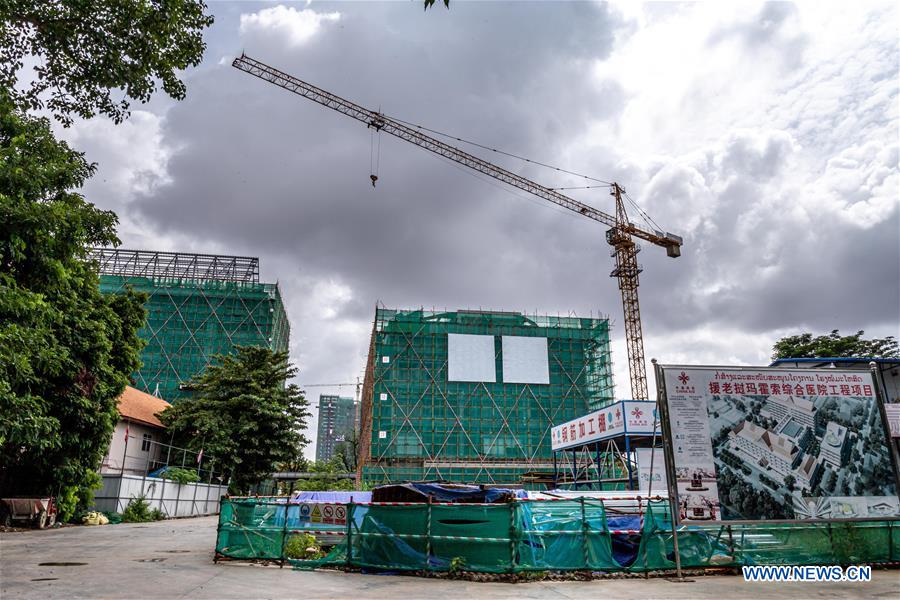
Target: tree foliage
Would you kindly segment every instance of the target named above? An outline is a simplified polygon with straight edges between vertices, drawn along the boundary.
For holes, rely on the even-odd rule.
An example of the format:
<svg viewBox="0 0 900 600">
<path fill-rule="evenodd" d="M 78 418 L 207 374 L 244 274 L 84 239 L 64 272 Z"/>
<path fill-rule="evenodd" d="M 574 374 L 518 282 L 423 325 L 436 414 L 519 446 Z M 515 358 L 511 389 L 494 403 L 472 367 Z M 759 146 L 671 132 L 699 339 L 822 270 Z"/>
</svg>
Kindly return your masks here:
<svg viewBox="0 0 900 600">
<path fill-rule="evenodd" d="M 159 85 L 172 98 L 183 99 L 186 91 L 184 82 L 179 79 L 179 71 L 200 63 L 205 47 L 201 33 L 214 22 L 202 0 L 3 0 L 0 4 L 0 84 L 9 93 L 17 106 L 27 110 L 45 108 L 64 124 L 71 124 L 73 114 L 85 118 L 99 114 L 106 115 L 118 123 L 128 116 L 130 98 L 146 103 Z M 32 78 L 30 85 L 14 87 L 22 71 Z"/>
<path fill-rule="evenodd" d="M 115 235 L 116 215 L 97 209 L 76 192 L 95 169 L 81 155 L 53 137 L 48 120 L 21 115 L 0 93 L 0 488 L 4 494 L 59 494 L 65 518 L 73 512 L 76 504 L 87 502 L 99 478 L 96 472 L 107 448 L 117 416 L 116 401 L 138 364 L 142 343 L 136 335 L 144 320 L 143 298 L 131 293 L 109 298 L 100 295 L 96 267 L 85 261 L 85 247 L 119 243 Z"/>
<path fill-rule="evenodd" d="M 293 489 L 307 491 L 350 491 L 362 489 L 356 486 L 354 478 L 338 477 L 338 475 L 354 474 L 348 466 L 344 458 L 339 454 L 335 454 L 329 461 L 314 461 L 307 465 L 306 470 L 316 475 L 312 478 L 296 480 Z"/>
<path fill-rule="evenodd" d="M 434 6 L 436 0 L 424 0 L 424 9 L 426 10 Z M 446 8 L 449 9 L 450 4 L 450 0 L 443 0 L 443 2 Z"/>
<path fill-rule="evenodd" d="M 877 357 L 886 358 L 900 358 L 900 351 L 897 340 L 891 335 L 884 338 L 863 339 L 864 331 L 861 330 L 854 334 L 841 337 L 839 330 L 833 330 L 831 333 L 814 337 L 812 333 L 806 333 L 785 337 L 777 341 L 773 347 L 773 360 L 785 358 L 823 358 L 854 357 L 873 358 Z"/>
<path fill-rule="evenodd" d="M 190 401 L 179 403 L 160 414 L 161 420 L 172 432 L 178 442 L 195 451 L 202 450 L 208 456 L 214 456 L 218 464 L 231 478 L 231 487 L 236 491 L 245 491 L 271 474 L 276 464 L 297 460 L 308 441 L 302 434 L 309 416 L 307 401 L 298 386 L 284 383 L 296 374 L 297 369 L 289 364 L 287 352 L 275 352 L 261 347 L 238 347 L 235 355 L 215 357 L 220 363 L 211 365 L 191 382 L 195 397 Z"/>
</svg>

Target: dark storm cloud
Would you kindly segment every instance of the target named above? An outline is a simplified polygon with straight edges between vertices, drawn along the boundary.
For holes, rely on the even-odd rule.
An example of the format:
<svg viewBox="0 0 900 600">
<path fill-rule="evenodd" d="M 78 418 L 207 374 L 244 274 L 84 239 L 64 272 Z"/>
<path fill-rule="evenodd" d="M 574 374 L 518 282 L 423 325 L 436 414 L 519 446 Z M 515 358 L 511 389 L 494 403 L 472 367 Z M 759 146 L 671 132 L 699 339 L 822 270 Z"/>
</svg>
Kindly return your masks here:
<svg viewBox="0 0 900 600">
<path fill-rule="evenodd" d="M 357 300 L 343 310 L 367 312 L 378 298 L 389 304 L 595 310 L 603 304 L 608 312 L 615 299 L 615 288 L 606 283 L 607 298 L 600 298 L 596 256 L 605 257 L 601 226 L 514 196 L 404 142 L 382 135 L 378 188 L 369 184 L 370 132 L 363 125 L 223 65 L 206 67 L 191 78 L 189 99 L 168 111 L 165 136 L 178 150 L 167 166 L 172 182 L 139 201 L 142 213 L 162 228 L 223 241 L 236 251 L 265 255 L 269 264 L 280 258 L 282 281 L 294 274 L 337 277 L 352 287 Z M 549 158 L 589 120 L 613 116 L 623 102 L 621 93 L 609 85 L 601 95 L 587 80 L 588 61 L 609 55 L 614 24 L 602 6 L 586 4 L 546 5 L 526 4 L 512 14 L 505 5 L 460 6 L 452 20 L 408 10 L 406 5 L 337 5 L 341 20 L 327 23 L 309 43 L 292 48 L 276 36 L 248 33 L 243 41 L 245 52 L 345 97 L 405 119 L 485 141 L 534 157 Z M 513 163 L 515 169 L 561 186 L 566 180 Z M 332 7 L 314 4 L 316 10 L 327 13 Z"/>
<path fill-rule="evenodd" d="M 688 329 L 700 323 L 756 333 L 792 327 L 824 332 L 836 328 L 851 330 L 873 326 L 895 331 L 900 313 L 900 253 L 898 247 L 900 212 L 896 203 L 886 205 L 870 227 L 849 216 L 849 207 L 837 213 L 827 209 L 824 190 L 821 207 L 804 206 L 804 218 L 796 215 L 805 190 L 783 190 L 784 180 L 779 177 L 791 162 L 791 154 L 796 151 L 783 134 L 756 135 L 740 134 L 689 163 L 658 170 L 648 185 L 647 205 L 673 222 L 679 219 L 675 205 L 699 216 L 699 221 L 686 237 L 685 252 L 677 268 L 667 268 L 658 257 L 648 255 L 644 263 L 653 273 L 652 287 L 669 293 L 644 294 L 642 305 L 653 316 L 656 328 Z M 869 200 L 870 191 L 859 189 L 860 201 Z M 690 218 L 680 219 L 689 227 Z"/>
<path fill-rule="evenodd" d="M 608 276 L 611 267 L 602 227 L 507 190 L 390 136 L 382 136 L 378 188 L 369 185 L 370 132 L 358 123 L 223 65 L 209 65 L 191 76 L 189 99 L 168 111 L 165 137 L 177 151 L 167 165 L 171 183 L 142 198 L 138 208 L 154 223 L 167 230 L 214 240 L 237 252 L 264 255 L 264 267 L 291 289 L 292 277 L 333 277 L 352 288 L 354 297 L 340 308 L 345 317 L 366 319 L 378 299 L 390 305 L 501 308 L 609 313 L 620 323 L 618 291 Z M 627 98 L 614 81 L 599 89 L 589 78 L 590 60 L 608 57 L 619 22 L 599 4 L 526 4 L 511 13 L 506 5 L 460 4 L 449 18 L 410 11 L 406 5 L 313 4 L 318 13 L 341 10 L 340 20 L 327 22 L 306 43 L 292 45 L 282 36 L 249 28 L 240 42 L 248 54 L 350 99 L 399 117 L 551 162 L 590 120 L 616 118 Z M 684 257 L 674 262 L 653 246 L 642 251 L 644 315 L 660 332 L 688 329 L 700 322 L 724 322 L 758 331 L 800 323 L 830 329 L 837 308 L 853 298 L 819 262 L 823 260 L 842 269 L 857 261 L 855 250 L 846 252 L 848 232 L 839 224 L 824 225 L 819 236 L 792 230 L 773 214 L 760 224 L 760 240 L 775 231 L 785 239 L 773 257 L 734 235 L 742 219 L 772 191 L 764 185 L 780 175 L 790 150 L 784 135 L 762 138 L 735 136 L 688 170 L 623 172 L 613 151 L 604 150 L 581 163 L 598 165 L 601 175 L 626 175 L 656 221 L 686 237 Z M 765 6 L 753 20 L 712 36 L 732 35 L 786 55 L 804 38 L 786 25 L 796 16 L 792 7 Z M 880 292 L 866 301 L 870 312 L 854 321 L 888 322 L 896 289 L 858 263 L 848 275 L 856 287 L 871 279 Z M 552 186 L 577 183 L 491 154 L 487 157 Z M 892 219 L 865 233 L 871 247 L 890 248 Z M 238 25 L 235 13 L 220 23 L 215 49 L 222 50 Z M 610 211 L 611 201 L 602 189 L 578 196 Z M 746 279 L 771 261 L 774 274 Z M 697 288 L 718 282 L 718 290 L 700 293 Z M 803 298 L 812 294 L 818 302 L 804 308 Z M 897 253 L 885 258 L 892 267 Z"/>
<path fill-rule="evenodd" d="M 125 245 L 260 256 L 263 279 L 280 281 L 292 323 L 292 359 L 300 365 L 303 384 L 353 380 L 363 365 L 376 301 L 394 307 L 474 308 L 610 315 L 614 325 L 618 397 L 627 397 L 621 306 L 603 226 L 477 174 L 389 136 L 382 136 L 378 186 L 370 186 L 371 133 L 364 125 L 231 68 L 230 59 L 241 52 L 385 114 L 623 184 L 661 228 L 684 236 L 683 256 L 673 261 L 659 248 L 643 244 L 640 295 L 648 357 L 671 353 L 688 362 L 758 362 L 784 332 L 869 329 L 874 335 L 896 334 L 900 320 L 900 249 L 896 126 L 896 33 L 879 29 L 895 12 L 854 22 L 847 40 L 862 40 L 834 61 L 835 34 L 783 2 L 729 15 L 710 4 L 662 4 L 643 9 L 644 18 L 627 19 L 605 5 L 592 3 L 455 3 L 452 9 L 424 12 L 414 3 L 321 3 L 305 4 L 213 3 L 217 18 L 203 65 L 188 74 L 188 97 L 183 103 L 158 102 L 119 128 L 91 122 L 77 126 L 76 145 L 102 166 L 87 190 L 91 199 L 123 216 Z M 584 181 L 462 145 L 485 158 L 551 187 L 584 185 Z M 611 213 L 614 204 L 604 188 L 566 193 Z M 635 123 L 652 125 L 650 140 L 628 154 Z M 348 394 L 350 388 L 310 390 Z M 741 94 L 758 93 L 749 105 Z"/>
</svg>

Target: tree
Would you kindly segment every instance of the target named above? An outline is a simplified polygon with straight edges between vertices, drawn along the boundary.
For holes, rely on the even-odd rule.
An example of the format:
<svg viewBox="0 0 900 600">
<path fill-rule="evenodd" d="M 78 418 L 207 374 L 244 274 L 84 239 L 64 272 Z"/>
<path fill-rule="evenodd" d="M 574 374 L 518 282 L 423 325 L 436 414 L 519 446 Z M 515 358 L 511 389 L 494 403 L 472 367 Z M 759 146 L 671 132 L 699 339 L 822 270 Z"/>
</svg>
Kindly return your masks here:
<svg viewBox="0 0 900 600">
<path fill-rule="evenodd" d="M 143 298 L 132 293 L 108 298 L 101 296 L 95 266 L 85 261 L 85 246 L 119 243 L 115 235 L 116 215 L 98 209 L 73 190 L 80 188 L 95 169 L 81 155 L 53 137 L 48 120 L 21 115 L 0 93 L 0 494 L 58 494 L 63 518 L 71 516 L 77 505 L 87 505 L 99 480 L 97 473 L 117 419 L 116 400 L 128 382 L 128 375 L 139 367 L 139 354 L 142 344 L 136 333 L 144 322 Z"/>
<path fill-rule="evenodd" d="M 307 491 L 352 491 L 357 489 L 354 478 L 336 477 L 340 475 L 347 475 L 353 473 L 345 466 L 344 458 L 337 454 L 327 461 L 309 463 L 308 470 L 318 476 L 308 479 L 300 479 L 295 484 L 295 489 Z"/>
<path fill-rule="evenodd" d="M 205 14 L 206 4 L 199 0 L 4 0 L 0 9 L 0 88 L 5 89 L 16 106 L 23 110 L 46 109 L 65 125 L 71 124 L 73 115 L 88 118 L 97 114 L 107 115 L 117 123 L 128 117 L 131 98 L 146 103 L 159 85 L 172 98 L 183 99 L 186 92 L 185 84 L 178 77 L 180 71 L 200 63 L 205 48 L 202 31 L 213 23 L 213 17 Z M 36 59 L 34 78 L 29 84 L 16 86 L 26 58 Z"/>
<path fill-rule="evenodd" d="M 773 360 L 785 358 L 807 358 L 856 357 L 871 358 L 875 357 L 888 358 L 900 358 L 900 348 L 896 339 L 892 335 L 884 338 L 863 339 L 864 331 L 860 330 L 855 335 L 841 336 L 838 330 L 833 330 L 830 334 L 813 337 L 812 333 L 806 333 L 785 337 L 776 342 L 773 348 Z"/>
<path fill-rule="evenodd" d="M 179 443 L 192 450 L 213 456 L 231 478 L 231 487 L 235 492 L 245 491 L 274 472 L 276 464 L 297 461 L 308 441 L 302 434 L 309 416 L 307 401 L 298 386 L 285 382 L 297 373 L 297 369 L 289 364 L 287 352 L 275 352 L 261 347 L 237 347 L 234 355 L 214 357 L 221 363 L 211 365 L 201 374 L 192 379 L 190 384 L 194 391 L 195 399 L 177 404 L 159 415 Z"/>
<path fill-rule="evenodd" d="M 347 473 L 352 473 L 357 470 L 359 446 L 359 433 L 355 430 L 348 435 L 346 440 L 335 445 L 335 455 L 340 459 L 342 467 Z"/>
<path fill-rule="evenodd" d="M 115 213 L 99 210 L 75 192 L 94 174 L 95 166 L 51 134 L 48 120 L 29 117 L 28 110 L 44 109 L 67 126 L 74 116 L 106 115 L 119 122 L 128 116 L 129 100 L 147 101 L 158 85 L 173 98 L 184 97 L 184 84 L 176 77 L 179 70 L 198 63 L 205 48 L 199 33 L 213 21 L 203 13 L 206 5 L 197 0 L 4 0 L 0 6 L 0 494 L 57 494 L 63 519 L 89 503 L 93 489 L 99 485 L 98 469 L 117 419 L 116 400 L 139 363 L 141 343 L 136 334 L 144 320 L 143 298 L 130 292 L 106 299 L 100 295 L 95 267 L 85 262 L 87 245 L 117 245 Z M 34 68 L 25 69 L 25 58 Z"/>
<path fill-rule="evenodd" d="M 784 483 L 788 490 L 793 491 L 796 483 L 796 479 L 793 475 L 789 474 L 784 477 Z"/>
<path fill-rule="evenodd" d="M 435 3 L 436 0 L 424 0 L 424 6 L 425 10 L 432 7 Z M 443 2 L 446 8 L 449 9 L 450 4 L 450 0 L 443 0 Z"/>
</svg>

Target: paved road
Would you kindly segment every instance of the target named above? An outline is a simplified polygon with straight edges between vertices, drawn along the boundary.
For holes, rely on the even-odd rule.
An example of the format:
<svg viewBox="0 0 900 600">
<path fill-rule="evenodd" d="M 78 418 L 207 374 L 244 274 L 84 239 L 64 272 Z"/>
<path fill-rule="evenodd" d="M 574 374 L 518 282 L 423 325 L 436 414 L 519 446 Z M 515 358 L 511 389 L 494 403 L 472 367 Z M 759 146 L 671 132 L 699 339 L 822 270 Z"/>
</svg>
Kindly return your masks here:
<svg viewBox="0 0 900 600">
<path fill-rule="evenodd" d="M 16 598 L 290 598 L 403 598 L 539 598 L 561 599 L 580 598 L 713 598 L 717 600 L 743 598 L 896 598 L 900 592 L 900 571 L 876 571 L 872 582 L 865 584 L 750 584 L 735 576 L 702 577 L 686 583 L 676 583 L 661 579 L 604 580 L 589 582 L 536 582 L 520 584 L 484 583 L 428 579 L 403 576 L 377 576 L 327 571 L 305 572 L 240 564 L 212 564 L 216 519 L 209 517 L 149 523 L 94 527 L 74 527 L 55 530 L 0 534 L 0 595 L 4 600 Z M 84 563 L 67 566 L 40 565 L 49 562 Z"/>
</svg>

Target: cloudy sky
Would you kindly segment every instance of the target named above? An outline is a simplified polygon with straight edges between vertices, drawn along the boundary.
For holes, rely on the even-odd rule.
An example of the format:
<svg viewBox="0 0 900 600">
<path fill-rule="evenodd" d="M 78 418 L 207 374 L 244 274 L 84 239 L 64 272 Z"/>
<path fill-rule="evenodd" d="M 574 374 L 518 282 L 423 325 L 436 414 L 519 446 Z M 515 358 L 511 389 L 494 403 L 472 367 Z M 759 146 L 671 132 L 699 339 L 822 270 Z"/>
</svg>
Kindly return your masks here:
<svg viewBox="0 0 900 600">
<path fill-rule="evenodd" d="M 378 186 L 370 186 L 371 132 L 355 121 L 233 69 L 230 61 L 242 52 L 385 114 L 605 180 L 619 181 L 659 225 L 684 237 L 683 257 L 672 261 L 660 247 L 644 247 L 640 293 L 647 355 L 663 362 L 767 365 L 774 340 L 800 331 L 863 330 L 872 335 L 897 335 L 900 319 L 900 204 L 898 200 L 898 12 L 892 3 L 758 4 L 454 3 L 425 12 L 417 0 L 388 3 L 210 3 L 216 18 L 203 65 L 184 74 L 189 96 L 178 104 L 159 96 L 118 127 L 100 118 L 79 122 L 61 134 L 101 167 L 84 192 L 96 205 L 119 213 L 124 247 L 260 256 L 263 278 L 282 285 L 292 328 L 291 351 L 303 384 L 353 382 L 362 372 L 376 302 L 391 307 L 479 308 L 611 317 L 618 398 L 630 397 L 621 306 L 603 226 L 481 177 L 388 135 L 381 138 Z M 584 185 L 583 180 L 487 152 L 484 157 L 551 187 Z M 574 197 L 610 212 L 613 202 L 604 189 L 570 191 Z M 308 388 L 314 404 L 320 392 L 354 393 L 353 389 Z"/>
</svg>

